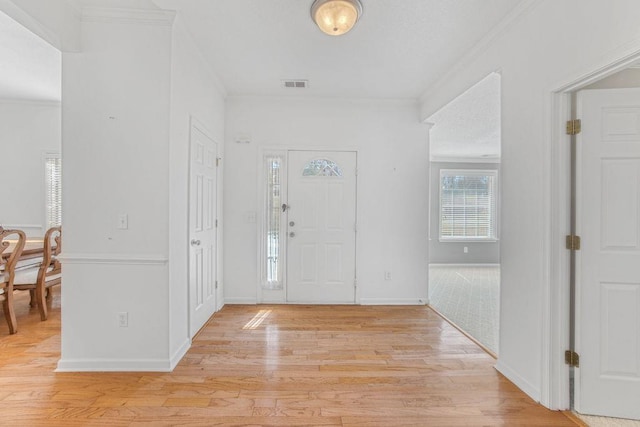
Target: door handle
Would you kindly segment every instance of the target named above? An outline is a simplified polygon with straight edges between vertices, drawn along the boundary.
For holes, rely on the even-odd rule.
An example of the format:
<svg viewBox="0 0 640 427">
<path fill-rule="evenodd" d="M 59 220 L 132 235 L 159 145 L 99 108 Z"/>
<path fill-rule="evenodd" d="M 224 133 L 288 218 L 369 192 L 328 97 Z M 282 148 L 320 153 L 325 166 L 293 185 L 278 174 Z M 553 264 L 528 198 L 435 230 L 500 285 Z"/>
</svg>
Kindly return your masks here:
<svg viewBox="0 0 640 427">
<path fill-rule="evenodd" d="M 295 237 L 295 232 L 290 232 L 289 235 L 289 237 L 293 237 L 291 238 Z"/>
<path fill-rule="evenodd" d="M 286 210 L 290 207 L 285 203 L 283 203 L 281 207 L 282 208 L 282 212 L 286 212 Z"/>
<path fill-rule="evenodd" d="M 202 243 L 201 242 L 200 240 L 192 239 L 190 243 L 191 243 L 192 246 L 198 246 Z"/>
</svg>

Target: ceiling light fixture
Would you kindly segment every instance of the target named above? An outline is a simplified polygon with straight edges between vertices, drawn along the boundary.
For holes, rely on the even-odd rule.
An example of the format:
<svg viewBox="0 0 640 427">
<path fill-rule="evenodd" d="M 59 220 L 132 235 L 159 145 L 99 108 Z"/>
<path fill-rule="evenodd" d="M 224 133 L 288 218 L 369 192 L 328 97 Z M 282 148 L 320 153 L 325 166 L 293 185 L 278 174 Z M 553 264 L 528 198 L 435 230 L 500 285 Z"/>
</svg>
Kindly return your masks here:
<svg viewBox="0 0 640 427">
<path fill-rule="evenodd" d="M 347 33 L 356 23 L 362 14 L 363 9 L 360 0 L 315 0 L 311 7 L 311 16 L 314 21 L 323 32 L 330 35 L 337 36 Z"/>
</svg>

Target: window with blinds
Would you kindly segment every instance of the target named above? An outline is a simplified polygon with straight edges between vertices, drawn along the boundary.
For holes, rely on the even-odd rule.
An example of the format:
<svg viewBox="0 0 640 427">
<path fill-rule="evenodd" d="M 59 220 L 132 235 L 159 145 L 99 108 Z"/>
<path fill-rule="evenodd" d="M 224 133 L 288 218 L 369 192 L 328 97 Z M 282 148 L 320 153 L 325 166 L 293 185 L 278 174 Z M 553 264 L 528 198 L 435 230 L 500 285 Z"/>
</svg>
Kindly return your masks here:
<svg viewBox="0 0 640 427">
<path fill-rule="evenodd" d="M 487 170 L 442 170 L 440 174 L 440 241 L 455 240 L 497 240 L 496 226 L 497 222 L 497 171 Z"/>
<path fill-rule="evenodd" d="M 61 225 L 62 217 L 62 196 L 61 173 L 61 158 L 59 154 L 55 153 L 47 153 L 45 156 L 45 174 L 46 196 L 46 219 L 47 229 L 53 227 Z"/>
</svg>

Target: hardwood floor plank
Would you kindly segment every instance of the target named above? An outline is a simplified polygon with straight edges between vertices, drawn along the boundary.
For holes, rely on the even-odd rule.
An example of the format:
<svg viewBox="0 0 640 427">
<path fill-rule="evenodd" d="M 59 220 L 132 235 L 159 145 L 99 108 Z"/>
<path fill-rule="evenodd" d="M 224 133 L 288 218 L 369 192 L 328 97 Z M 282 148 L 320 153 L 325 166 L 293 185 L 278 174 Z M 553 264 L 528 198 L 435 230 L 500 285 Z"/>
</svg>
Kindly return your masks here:
<svg viewBox="0 0 640 427">
<path fill-rule="evenodd" d="M 547 410 L 534 402 L 493 368 L 494 359 L 426 307 L 322 306 L 287 305 L 249 306 L 227 306 L 214 316 L 193 342 L 192 347 L 172 373 L 54 373 L 60 354 L 60 291 L 54 288 L 47 322 L 40 322 L 38 313 L 28 307 L 28 294 L 16 295 L 20 333 L 0 335 L 0 401 L 3 405 L 3 421 L 12 426 L 243 426 L 347 426 L 351 427 L 440 426 L 567 426 L 575 424 L 561 413 Z"/>
</svg>

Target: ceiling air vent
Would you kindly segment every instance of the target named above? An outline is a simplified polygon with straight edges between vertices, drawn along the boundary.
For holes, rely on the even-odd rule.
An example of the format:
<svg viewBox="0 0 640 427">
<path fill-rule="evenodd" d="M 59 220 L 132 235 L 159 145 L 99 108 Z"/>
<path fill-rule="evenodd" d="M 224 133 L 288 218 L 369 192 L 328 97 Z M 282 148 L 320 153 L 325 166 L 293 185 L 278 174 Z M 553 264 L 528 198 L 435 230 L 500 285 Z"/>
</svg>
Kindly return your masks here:
<svg viewBox="0 0 640 427">
<path fill-rule="evenodd" d="M 282 85 L 286 88 L 307 88 L 308 86 L 308 80 L 284 80 Z"/>
</svg>

